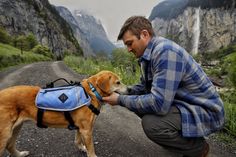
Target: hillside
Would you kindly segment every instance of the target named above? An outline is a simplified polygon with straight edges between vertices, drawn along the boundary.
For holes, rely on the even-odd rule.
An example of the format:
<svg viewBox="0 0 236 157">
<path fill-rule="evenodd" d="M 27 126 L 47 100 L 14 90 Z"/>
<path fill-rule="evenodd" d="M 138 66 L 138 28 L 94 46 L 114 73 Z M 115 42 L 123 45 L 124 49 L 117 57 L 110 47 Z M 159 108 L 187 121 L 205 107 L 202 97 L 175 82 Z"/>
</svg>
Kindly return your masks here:
<svg viewBox="0 0 236 157">
<path fill-rule="evenodd" d="M 21 64 L 26 64 L 35 62 L 40 61 L 48 61 L 52 59 L 50 58 L 40 54 L 36 54 L 31 51 L 24 51 L 22 55 L 21 52 L 21 50 L 14 47 L 10 45 L 6 44 L 0 43 L 0 71 L 5 68 L 10 67 L 8 66 L 13 66 Z"/>
<path fill-rule="evenodd" d="M 15 1 L 9 0 L 0 0 L 0 27 L 3 27 L 11 36 L 26 35 L 32 33 L 35 35 L 39 43 L 43 45 L 48 46 L 54 54 L 58 59 L 62 58 L 65 52 L 69 52 L 77 54 L 82 54 L 82 51 L 76 39 L 73 34 L 72 30 L 65 20 L 60 16 L 55 8 L 46 0 L 13 0 Z"/>
</svg>

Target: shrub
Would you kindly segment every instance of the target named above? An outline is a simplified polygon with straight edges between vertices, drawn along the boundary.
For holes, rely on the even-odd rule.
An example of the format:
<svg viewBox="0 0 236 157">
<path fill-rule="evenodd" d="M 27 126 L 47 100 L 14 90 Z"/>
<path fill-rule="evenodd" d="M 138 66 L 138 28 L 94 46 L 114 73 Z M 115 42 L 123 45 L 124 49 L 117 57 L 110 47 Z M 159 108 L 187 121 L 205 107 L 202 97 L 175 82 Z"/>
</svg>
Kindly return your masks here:
<svg viewBox="0 0 236 157">
<path fill-rule="evenodd" d="M 38 41 L 37 41 L 35 36 L 31 33 L 30 34 L 26 36 L 27 48 L 29 50 L 30 50 L 36 46 L 37 44 L 38 46 Z"/>
<path fill-rule="evenodd" d="M 23 35 L 21 35 L 17 37 L 15 41 L 15 46 L 21 50 L 21 54 L 23 54 L 23 50 L 26 51 L 27 50 L 27 46 L 26 37 Z"/>
<path fill-rule="evenodd" d="M 32 52 L 36 54 L 40 54 L 46 56 L 50 58 L 53 58 L 53 55 L 49 48 L 45 46 L 41 45 L 39 45 L 35 46 L 32 50 Z"/>
<path fill-rule="evenodd" d="M 0 42 L 2 43 L 9 44 L 11 42 L 11 38 L 7 32 L 4 30 L 6 29 L 0 28 Z"/>
<path fill-rule="evenodd" d="M 235 57 L 234 55 L 232 59 L 231 66 L 229 68 L 228 75 L 229 73 L 229 78 L 235 88 L 236 88 L 236 54 Z"/>
</svg>

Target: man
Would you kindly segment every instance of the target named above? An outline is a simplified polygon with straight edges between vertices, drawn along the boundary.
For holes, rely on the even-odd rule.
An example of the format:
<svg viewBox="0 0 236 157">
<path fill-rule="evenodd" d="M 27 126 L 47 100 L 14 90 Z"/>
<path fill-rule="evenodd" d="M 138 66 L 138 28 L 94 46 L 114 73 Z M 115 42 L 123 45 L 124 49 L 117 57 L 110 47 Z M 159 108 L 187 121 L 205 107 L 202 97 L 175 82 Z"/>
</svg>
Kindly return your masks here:
<svg viewBox="0 0 236 157">
<path fill-rule="evenodd" d="M 120 105 L 125 107 L 134 112 L 142 118 L 142 126 L 145 133 L 151 140 L 169 150 L 182 154 L 186 157 L 206 157 L 209 151 L 209 146 L 204 137 L 222 128 L 224 121 L 224 110 L 222 101 L 210 80 L 201 68 L 185 50 L 175 43 L 162 37 L 155 36 L 152 26 L 149 20 L 141 16 L 132 16 L 126 20 L 118 36 L 118 40 L 122 40 L 127 47 L 128 51 L 133 53 L 139 59 L 142 75 L 140 84 L 130 87 L 128 91 L 128 95 L 120 95 L 114 92 L 111 96 L 102 98 L 104 101 L 112 105 Z"/>
</svg>

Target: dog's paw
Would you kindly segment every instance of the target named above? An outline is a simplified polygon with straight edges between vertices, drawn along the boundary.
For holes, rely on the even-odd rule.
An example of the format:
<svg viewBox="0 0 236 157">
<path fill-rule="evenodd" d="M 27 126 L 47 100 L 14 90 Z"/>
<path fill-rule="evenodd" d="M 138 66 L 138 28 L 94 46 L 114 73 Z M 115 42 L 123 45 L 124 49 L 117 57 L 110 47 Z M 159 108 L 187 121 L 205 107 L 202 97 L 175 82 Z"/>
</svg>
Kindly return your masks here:
<svg viewBox="0 0 236 157">
<path fill-rule="evenodd" d="M 21 151 L 20 153 L 19 151 L 19 156 L 17 157 L 25 157 L 29 155 L 29 151 Z"/>
<path fill-rule="evenodd" d="M 79 150 L 84 151 L 82 152 L 87 152 L 87 150 L 85 146 L 86 145 L 81 145 L 83 144 L 79 145 L 78 146 Z"/>
</svg>

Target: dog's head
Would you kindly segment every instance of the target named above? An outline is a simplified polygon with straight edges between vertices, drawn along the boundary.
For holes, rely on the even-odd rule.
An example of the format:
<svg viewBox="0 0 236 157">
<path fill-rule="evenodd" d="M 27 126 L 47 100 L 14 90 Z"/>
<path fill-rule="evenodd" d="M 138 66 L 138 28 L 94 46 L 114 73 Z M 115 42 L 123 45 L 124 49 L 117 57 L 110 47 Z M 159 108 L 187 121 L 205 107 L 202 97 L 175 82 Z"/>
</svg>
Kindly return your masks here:
<svg viewBox="0 0 236 157">
<path fill-rule="evenodd" d="M 127 93 L 127 89 L 126 85 L 123 84 L 118 76 L 114 73 L 110 71 L 102 71 L 94 75 L 89 78 L 89 82 L 91 82 L 96 88 L 96 89 L 100 91 L 99 93 L 103 96 L 105 96 L 109 95 L 113 92 L 116 92 L 121 94 L 125 94 Z"/>
</svg>

